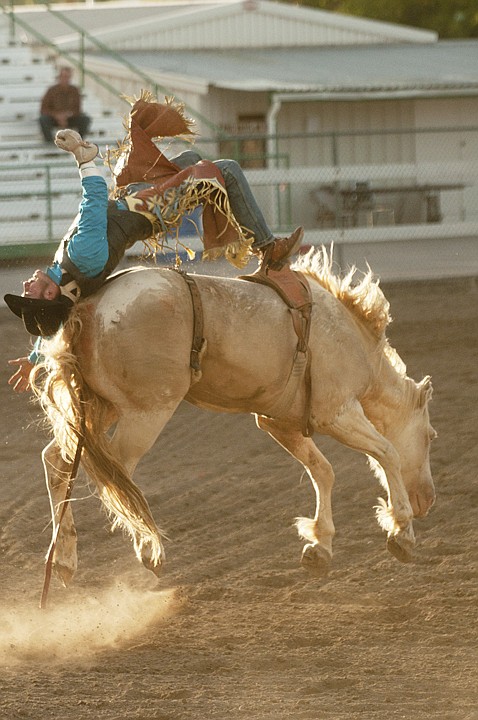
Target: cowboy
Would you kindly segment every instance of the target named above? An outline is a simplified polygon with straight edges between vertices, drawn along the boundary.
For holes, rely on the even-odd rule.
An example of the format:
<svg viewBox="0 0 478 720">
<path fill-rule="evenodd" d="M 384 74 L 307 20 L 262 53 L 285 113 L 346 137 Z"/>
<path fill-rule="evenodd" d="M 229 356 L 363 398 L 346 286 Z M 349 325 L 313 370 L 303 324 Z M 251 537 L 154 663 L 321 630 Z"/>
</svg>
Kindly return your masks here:
<svg viewBox="0 0 478 720">
<path fill-rule="evenodd" d="M 72 152 L 78 164 L 82 187 L 82 199 L 77 217 L 60 244 L 52 264 L 44 271 L 38 268 L 30 279 L 24 280 L 22 296 L 6 294 L 5 302 L 12 311 L 22 319 L 26 329 L 31 335 L 49 337 L 56 332 L 67 317 L 70 309 L 82 294 L 86 296 L 98 288 L 121 259 L 127 246 L 139 240 L 147 239 L 152 231 L 150 222 L 142 215 L 130 212 L 120 213 L 115 203 L 109 203 L 106 183 L 94 160 L 98 153 L 98 146 L 84 141 L 76 131 L 68 129 L 57 133 L 55 143 L 62 149 Z M 9 381 L 17 392 L 29 389 L 29 374 L 39 358 L 40 341 L 37 341 L 29 356 L 11 360 L 10 364 L 19 366 Z"/>
<path fill-rule="evenodd" d="M 169 207 L 163 201 L 169 190 L 174 189 L 187 198 L 193 187 L 192 200 L 198 200 L 196 187 L 205 188 L 198 197 L 207 202 L 222 189 L 218 181 L 220 177 L 231 206 L 232 214 L 221 208 L 223 223 L 222 233 L 226 238 L 228 229 L 241 235 L 244 221 L 253 237 L 252 252 L 268 257 L 268 262 L 279 264 L 287 262 L 287 258 L 299 249 L 304 229 L 298 228 L 289 238 L 275 238 L 267 226 L 239 166 L 233 161 L 219 161 L 215 164 L 199 160 L 188 151 L 169 162 L 161 155 L 162 161 L 175 168 L 175 177 L 156 184 L 147 183 L 122 185 L 116 177 L 119 199 L 109 202 L 106 183 L 94 160 L 98 153 L 98 147 L 83 140 L 78 133 L 68 129 L 58 133 L 55 141 L 57 146 L 73 154 L 79 167 L 83 193 L 78 218 L 62 241 L 51 266 L 44 271 L 37 269 L 31 279 L 25 281 L 22 296 L 6 295 L 5 300 L 10 309 L 23 320 L 25 327 L 31 335 L 50 337 L 59 329 L 74 303 L 81 297 L 86 297 L 100 287 L 122 258 L 126 248 L 138 241 L 151 238 L 159 214 L 164 231 L 169 230 L 167 221 L 162 218 L 161 211 Z M 14 359 L 9 362 L 18 368 L 8 381 L 17 392 L 28 390 L 30 371 L 39 358 L 39 342 L 28 357 Z M 131 168 L 138 160 L 134 146 L 129 148 L 130 166 L 126 165 L 121 172 L 131 175 Z M 217 220 L 218 201 L 212 205 Z M 140 177 L 148 177 L 143 167 Z M 190 176 L 196 176 L 197 183 L 190 181 Z M 192 167 L 188 166 L 192 159 L 197 161 Z M 224 176 L 219 172 L 222 165 Z M 166 107 L 155 103 L 158 108 Z"/>
</svg>

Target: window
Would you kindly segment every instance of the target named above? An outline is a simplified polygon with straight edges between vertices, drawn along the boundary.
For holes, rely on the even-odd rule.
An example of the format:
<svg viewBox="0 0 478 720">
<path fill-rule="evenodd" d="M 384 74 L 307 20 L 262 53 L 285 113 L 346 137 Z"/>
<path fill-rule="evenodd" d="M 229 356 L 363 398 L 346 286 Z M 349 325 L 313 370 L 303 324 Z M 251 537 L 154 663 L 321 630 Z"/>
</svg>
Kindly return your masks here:
<svg viewBox="0 0 478 720">
<path fill-rule="evenodd" d="M 245 115 L 238 117 L 237 123 L 233 125 L 227 125 L 223 129 L 229 137 L 225 140 L 221 140 L 219 144 L 220 156 L 223 158 L 231 158 L 237 160 L 244 169 L 261 168 L 266 167 L 266 121 L 264 115 Z"/>
</svg>

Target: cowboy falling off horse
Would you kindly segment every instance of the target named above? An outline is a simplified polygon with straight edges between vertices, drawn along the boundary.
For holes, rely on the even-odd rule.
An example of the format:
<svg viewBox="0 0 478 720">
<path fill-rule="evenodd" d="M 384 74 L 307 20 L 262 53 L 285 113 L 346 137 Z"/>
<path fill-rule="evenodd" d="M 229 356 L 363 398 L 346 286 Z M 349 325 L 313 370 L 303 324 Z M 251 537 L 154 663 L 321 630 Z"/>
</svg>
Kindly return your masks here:
<svg viewBox="0 0 478 720">
<path fill-rule="evenodd" d="M 341 279 L 332 271 L 332 259 L 324 248 L 302 255 L 291 269 L 288 258 L 299 249 L 303 233 L 301 227 L 288 238 L 274 239 L 236 163 L 224 160 L 211 163 L 188 151 L 170 162 L 158 151 L 151 138 L 192 134 L 180 108 L 169 102 L 161 105 L 144 95 L 131 106 L 128 140 L 116 163 L 114 200 L 108 203 L 105 184 L 94 165 L 97 149 L 69 131 L 57 136 L 57 144 L 75 155 L 82 179 L 84 205 L 93 205 L 92 214 L 80 207 L 79 221 L 62 242 L 53 265 L 25 283 L 23 296 L 6 296 L 6 301 L 31 334 L 45 337 L 34 369 L 23 375 L 24 358 L 10 382 L 20 391 L 31 383 L 53 430 L 53 438 L 42 454 L 52 513 L 53 536 L 48 555 L 51 568 L 66 586 L 77 569 L 76 534 L 70 497 L 72 479 L 80 460 L 113 522 L 130 534 L 138 560 L 157 575 L 164 560 L 163 535 L 133 475 L 139 460 L 151 447 L 182 401 L 217 412 L 254 414 L 257 425 L 301 463 L 315 490 L 316 502 L 314 518 L 297 518 L 296 526 L 304 545 L 300 562 L 308 571 L 324 576 L 331 564 L 335 531 L 332 512 L 333 469 L 312 438 L 314 434 L 325 435 L 366 455 L 387 496 L 376 506 L 377 520 L 387 534 L 387 548 L 400 562 L 410 562 L 415 541 L 413 518 L 425 517 L 436 499 L 428 455 L 434 434 L 427 409 L 433 390 L 428 375 L 419 384 L 407 376 L 405 364 L 388 342 L 389 304 L 369 271 L 357 284 L 354 267 Z M 205 257 L 223 256 L 243 268 L 252 254 L 259 253 L 262 263 L 257 273 L 235 279 L 188 274 L 179 269 L 135 268 L 106 280 L 127 247 L 138 239 L 162 241 L 166 233 L 179 227 L 183 214 L 202 204 Z M 91 239 L 84 254 L 77 241 L 82 234 Z"/>
<path fill-rule="evenodd" d="M 61 242 L 52 264 L 44 271 L 37 269 L 31 278 L 24 282 L 22 296 L 7 294 L 5 300 L 9 308 L 23 320 L 26 330 L 33 336 L 52 336 L 67 317 L 73 304 L 97 291 L 121 260 L 126 250 L 139 240 L 162 249 L 168 234 L 178 233 L 184 215 L 203 205 L 204 258 L 213 259 L 223 255 L 236 266 L 244 267 L 252 254 L 258 256 L 264 265 L 280 268 L 300 249 L 304 228 L 299 228 L 288 238 L 275 238 L 269 228 L 238 163 L 233 160 L 206 161 L 196 152 L 190 150 L 168 160 L 153 142 L 153 138 L 192 137 L 192 121 L 184 117 L 183 107 L 169 100 L 164 104 L 154 102 L 150 93 L 143 92 L 133 104 L 128 119 L 128 139 L 120 151 L 114 174 L 115 186 L 110 201 L 102 172 L 94 162 L 100 151 L 96 145 L 84 141 L 78 133 L 69 129 L 58 131 L 54 144 L 75 156 L 81 178 L 82 198 L 78 216 Z M 39 342 L 29 356 L 10 361 L 18 369 L 9 381 L 17 392 L 28 390 L 30 373 L 39 356 Z"/>
</svg>

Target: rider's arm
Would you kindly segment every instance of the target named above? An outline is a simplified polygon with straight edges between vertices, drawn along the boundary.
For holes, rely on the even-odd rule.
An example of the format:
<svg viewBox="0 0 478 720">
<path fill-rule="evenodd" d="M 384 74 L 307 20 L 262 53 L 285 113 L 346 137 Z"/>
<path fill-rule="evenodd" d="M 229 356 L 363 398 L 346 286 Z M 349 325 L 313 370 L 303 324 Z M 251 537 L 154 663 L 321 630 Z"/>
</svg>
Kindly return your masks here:
<svg viewBox="0 0 478 720">
<path fill-rule="evenodd" d="M 22 357 L 14 359 L 8 361 L 10 365 L 16 366 L 16 369 L 9 379 L 8 384 L 13 386 L 14 391 L 19 393 L 24 392 L 30 389 L 30 373 L 34 366 L 28 357 Z"/>
<path fill-rule="evenodd" d="M 24 392 L 30 389 L 30 374 L 35 365 L 39 363 L 42 359 L 41 348 L 42 337 L 38 337 L 31 352 L 28 357 L 23 357 L 10 360 L 9 364 L 17 367 L 15 371 L 9 379 L 8 384 L 12 385 L 15 392 L 20 393 Z"/>
<path fill-rule="evenodd" d="M 28 357 L 28 361 L 33 365 L 37 365 L 36 364 L 41 361 L 42 357 L 41 352 L 41 344 L 42 338 L 38 337 L 35 342 L 31 352 Z"/>
<path fill-rule="evenodd" d="M 95 277 L 103 270 L 108 258 L 107 225 L 107 216 L 108 194 L 106 180 L 100 175 L 93 175 L 82 178 L 83 195 L 79 210 L 78 230 L 69 241 L 67 252 L 74 265 L 84 274 L 89 277 Z"/>
</svg>

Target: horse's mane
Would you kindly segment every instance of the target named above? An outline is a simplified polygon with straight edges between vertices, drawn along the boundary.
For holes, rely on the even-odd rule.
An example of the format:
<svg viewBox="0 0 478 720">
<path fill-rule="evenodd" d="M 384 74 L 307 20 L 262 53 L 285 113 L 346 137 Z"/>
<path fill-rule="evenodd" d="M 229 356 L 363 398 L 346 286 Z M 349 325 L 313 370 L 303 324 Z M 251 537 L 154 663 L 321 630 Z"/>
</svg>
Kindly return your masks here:
<svg viewBox="0 0 478 720">
<path fill-rule="evenodd" d="M 390 346 L 385 336 L 386 327 L 391 323 L 390 306 L 370 268 L 355 282 L 358 271 L 354 265 L 349 269 L 345 276 L 341 277 L 333 272 L 333 246 L 330 251 L 322 245 L 319 249 L 313 248 L 294 263 L 293 269 L 310 276 L 354 313 L 356 317 L 367 325 L 379 342 L 389 362 L 399 375 L 406 376 L 406 366 L 394 348 Z"/>
<path fill-rule="evenodd" d="M 313 248 L 294 263 L 292 268 L 312 277 L 324 288 L 351 310 L 355 315 L 369 326 L 375 336 L 380 339 L 384 336 L 386 328 L 391 321 L 388 302 L 379 286 L 379 280 L 375 279 L 370 268 L 356 283 L 355 279 L 358 272 L 355 266 L 351 267 L 345 276 L 341 277 L 333 272 L 333 248 L 329 252 L 323 245 L 320 249 Z"/>
</svg>

